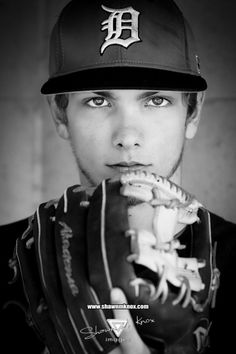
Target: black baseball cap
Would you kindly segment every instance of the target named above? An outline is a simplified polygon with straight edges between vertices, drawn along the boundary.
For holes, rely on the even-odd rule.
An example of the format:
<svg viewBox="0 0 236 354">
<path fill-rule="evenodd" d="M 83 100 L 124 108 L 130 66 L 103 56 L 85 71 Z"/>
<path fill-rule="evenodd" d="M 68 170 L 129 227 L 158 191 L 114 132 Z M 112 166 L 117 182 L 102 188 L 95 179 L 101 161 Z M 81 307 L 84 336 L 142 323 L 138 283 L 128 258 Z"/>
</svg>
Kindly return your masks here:
<svg viewBox="0 0 236 354">
<path fill-rule="evenodd" d="M 63 9 L 52 31 L 50 43 L 50 54 L 49 79 L 40 89 L 44 95 L 87 90 L 114 89 L 147 89 L 170 90 L 193 92 L 204 91 L 207 87 L 207 83 L 200 73 L 200 65 L 193 34 L 187 21 L 175 3 L 171 0 L 90 0 L 84 1 L 72 0 Z"/>
</svg>

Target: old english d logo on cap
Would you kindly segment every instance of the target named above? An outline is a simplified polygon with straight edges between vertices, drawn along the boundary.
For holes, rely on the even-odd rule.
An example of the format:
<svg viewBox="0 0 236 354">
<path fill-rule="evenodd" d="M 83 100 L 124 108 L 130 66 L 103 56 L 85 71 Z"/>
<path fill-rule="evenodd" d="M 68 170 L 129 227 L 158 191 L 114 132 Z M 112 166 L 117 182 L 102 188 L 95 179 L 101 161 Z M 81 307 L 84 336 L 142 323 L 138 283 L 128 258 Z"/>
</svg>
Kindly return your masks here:
<svg viewBox="0 0 236 354">
<path fill-rule="evenodd" d="M 103 31 L 107 30 L 107 35 L 100 49 L 101 55 L 107 47 L 111 45 L 120 45 L 126 48 L 133 43 L 140 41 L 138 30 L 138 20 L 139 12 L 135 10 L 131 7 L 127 7 L 122 9 L 115 9 L 109 8 L 101 4 L 102 9 L 109 13 L 110 13 L 108 19 L 103 21 L 101 30 Z M 130 32 L 130 36 L 126 38 L 122 38 L 123 32 L 124 30 L 128 30 Z"/>
</svg>

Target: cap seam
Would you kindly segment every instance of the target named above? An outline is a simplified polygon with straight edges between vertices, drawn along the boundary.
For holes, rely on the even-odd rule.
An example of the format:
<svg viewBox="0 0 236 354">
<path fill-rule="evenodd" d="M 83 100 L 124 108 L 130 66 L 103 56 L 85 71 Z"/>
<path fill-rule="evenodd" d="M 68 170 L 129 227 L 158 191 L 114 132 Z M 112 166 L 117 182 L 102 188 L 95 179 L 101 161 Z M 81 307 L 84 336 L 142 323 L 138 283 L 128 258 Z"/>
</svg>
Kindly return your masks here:
<svg viewBox="0 0 236 354">
<path fill-rule="evenodd" d="M 177 13 L 178 13 L 180 21 L 181 21 L 182 26 L 182 31 L 184 39 L 184 51 L 186 64 L 188 67 L 188 69 L 192 71 L 190 63 L 190 61 L 188 49 L 188 43 L 187 34 L 186 21 L 183 13 L 179 7 L 177 6 L 175 2 L 172 3 L 173 7 L 175 7 Z"/>
<path fill-rule="evenodd" d="M 187 31 L 186 27 L 186 23 L 183 14 L 182 16 L 182 20 L 184 36 L 184 45 L 185 57 L 186 63 L 188 66 L 191 71 L 191 69 L 190 60 L 188 48 Z"/>
<path fill-rule="evenodd" d="M 66 11 L 63 11 L 60 17 L 59 16 L 58 24 L 58 28 L 59 36 L 58 34 L 59 39 L 59 43 L 61 51 L 61 65 L 59 70 L 62 70 L 64 66 L 65 60 L 65 54 L 63 42 L 64 40 L 63 29 L 62 31 L 63 25 L 63 19 L 64 21 Z M 67 9 L 68 9 L 69 6 L 71 6 L 72 2 L 70 3 L 68 3 L 64 10 Z"/>
<path fill-rule="evenodd" d="M 56 44 L 55 49 L 56 47 L 55 51 L 56 51 L 55 55 L 56 61 L 56 70 L 60 70 L 61 62 L 61 57 L 60 53 L 61 51 L 60 46 L 61 48 L 60 41 L 60 35 L 59 24 L 57 24 L 55 28 L 56 36 L 55 34 L 56 38 Z"/>
<path fill-rule="evenodd" d="M 63 69 L 64 65 L 64 53 L 63 38 L 62 24 L 62 20 L 61 18 L 59 32 L 60 39 L 61 55 L 61 70 Z"/>
<path fill-rule="evenodd" d="M 121 46 L 118 46 L 118 52 L 119 60 L 123 60 L 122 49 L 121 51 Z M 122 5 L 120 0 L 119 3 L 119 7 L 122 8 Z"/>
</svg>

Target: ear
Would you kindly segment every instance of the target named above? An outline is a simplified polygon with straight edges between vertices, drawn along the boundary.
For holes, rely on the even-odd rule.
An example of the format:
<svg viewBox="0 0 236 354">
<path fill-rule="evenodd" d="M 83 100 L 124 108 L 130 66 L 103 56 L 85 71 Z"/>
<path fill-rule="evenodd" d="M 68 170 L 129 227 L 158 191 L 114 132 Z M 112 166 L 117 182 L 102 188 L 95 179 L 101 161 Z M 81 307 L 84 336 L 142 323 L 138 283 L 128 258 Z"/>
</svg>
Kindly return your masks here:
<svg viewBox="0 0 236 354">
<path fill-rule="evenodd" d="M 58 135 L 62 138 L 66 140 L 68 140 L 70 136 L 66 119 L 65 113 L 61 110 L 58 107 L 55 101 L 55 95 L 51 95 L 47 97 L 47 98 L 52 116 L 55 124 Z"/>
<path fill-rule="evenodd" d="M 201 112 L 203 104 L 205 97 L 205 92 L 200 92 L 198 93 L 197 94 L 197 102 L 196 107 L 194 111 L 191 116 L 187 118 L 185 134 L 186 139 L 193 139 L 198 129 L 199 124 L 201 116 Z"/>
</svg>

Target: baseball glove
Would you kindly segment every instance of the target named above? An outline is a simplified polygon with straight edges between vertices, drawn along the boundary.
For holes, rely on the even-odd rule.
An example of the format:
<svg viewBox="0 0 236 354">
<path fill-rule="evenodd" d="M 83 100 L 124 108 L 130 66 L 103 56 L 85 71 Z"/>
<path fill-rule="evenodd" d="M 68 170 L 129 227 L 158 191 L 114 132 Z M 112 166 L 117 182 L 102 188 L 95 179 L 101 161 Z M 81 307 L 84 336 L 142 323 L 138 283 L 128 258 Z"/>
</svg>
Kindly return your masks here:
<svg viewBox="0 0 236 354">
<path fill-rule="evenodd" d="M 217 284 L 217 269 L 214 263 L 214 253 L 212 249 L 208 213 L 196 199 L 178 186 L 164 178 L 144 172 L 127 173 L 114 180 L 104 180 L 91 194 L 80 186 L 69 187 L 59 200 L 41 204 L 29 224 L 28 228 L 16 245 L 16 257 L 24 287 L 32 322 L 51 354 L 69 353 L 108 353 L 120 343 L 108 323 L 113 317 L 112 309 L 89 309 L 87 305 L 110 304 L 110 290 L 114 287 L 119 287 L 125 292 L 128 302 L 133 307 L 130 311 L 137 329 L 144 342 L 158 353 L 202 353 L 207 345 L 207 337 L 210 326 L 209 321 L 209 308 L 213 302 Z M 190 224 L 190 232 L 182 232 L 183 226 Z"/>
</svg>

